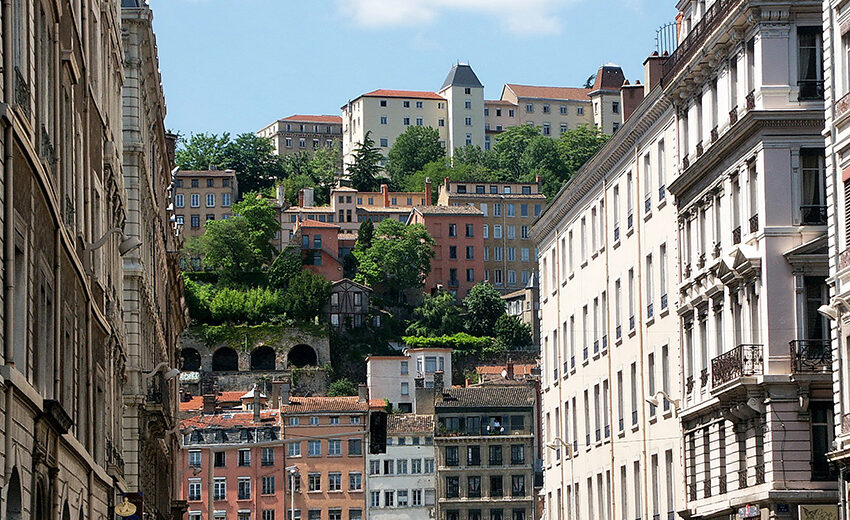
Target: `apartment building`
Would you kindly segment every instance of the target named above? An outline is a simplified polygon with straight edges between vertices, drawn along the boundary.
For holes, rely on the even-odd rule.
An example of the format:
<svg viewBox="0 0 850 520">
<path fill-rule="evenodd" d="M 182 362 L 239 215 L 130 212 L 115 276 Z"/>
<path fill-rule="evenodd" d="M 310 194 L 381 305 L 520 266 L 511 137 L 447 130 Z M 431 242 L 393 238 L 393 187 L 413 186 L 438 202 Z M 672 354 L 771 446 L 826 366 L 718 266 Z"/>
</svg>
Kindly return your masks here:
<svg viewBox="0 0 850 520">
<path fill-rule="evenodd" d="M 697 2 L 679 4 L 683 23 L 679 41 L 688 40 L 663 64 L 664 95 L 677 100 L 678 148 L 676 177 L 668 185 L 675 198 L 680 237 L 678 250 L 680 279 L 677 308 L 683 353 L 684 399 L 680 417 L 684 434 L 687 511 L 705 518 L 725 516 L 729 508 L 749 506 L 753 514 L 778 515 L 790 509 L 805 518 L 805 511 L 836 503 L 837 482 L 825 454 L 832 442 L 833 393 L 828 339 L 830 326 L 817 309 L 828 301 L 828 274 L 823 125 L 822 52 L 822 2 L 805 2 L 757 8 L 754 1 L 716 1 L 705 7 Z"/>
<path fill-rule="evenodd" d="M 544 431 L 557 456 L 568 450 L 570 466 L 547 460 L 546 498 L 548 511 L 577 507 L 594 518 L 674 516 L 714 518 L 824 514 L 834 518 L 837 484 L 827 462 L 833 422 L 831 359 L 825 346 L 829 327 L 816 311 L 825 301 L 827 268 L 822 137 L 823 100 L 819 92 L 821 24 L 820 3 L 808 2 L 754 8 L 754 2 L 720 0 L 713 2 L 680 2 L 680 48 L 669 57 L 649 57 L 646 64 L 647 95 L 607 146 L 577 174 L 534 227 L 541 251 L 541 296 L 544 363 Z M 607 426 L 615 424 L 640 450 L 615 440 L 604 456 L 614 467 L 587 470 L 600 436 L 604 447 Z M 587 334 L 607 345 L 608 369 L 585 373 L 583 345 L 596 345 Z M 594 323 L 594 303 L 582 304 L 573 330 L 576 287 L 588 287 L 608 314 Z M 597 388 L 572 389 L 574 330 L 583 348 L 575 363 L 580 380 L 602 381 Z M 594 236 L 594 207 L 604 215 L 604 251 L 585 246 Z M 591 273 L 601 257 L 606 275 Z M 573 445 L 568 449 L 562 432 L 572 433 Z M 572 262 L 577 236 L 580 263 Z M 574 483 L 559 493 L 554 484 Z M 565 477 L 581 467 L 579 478 Z M 630 434 L 628 410 L 635 426 Z"/>
<path fill-rule="evenodd" d="M 360 224 L 365 220 L 370 220 L 376 225 L 383 220 L 389 218 L 405 222 L 414 206 L 429 205 L 431 201 L 431 181 L 426 179 L 423 192 L 391 192 L 386 184 L 381 184 L 379 192 L 360 192 L 348 186 L 337 186 L 331 190 L 329 206 L 314 206 L 314 192 L 312 188 L 304 188 L 299 191 L 298 205 L 290 206 L 286 202 L 283 186 L 277 188 L 277 203 L 281 210 L 281 219 L 280 248 L 285 247 L 291 240 L 300 221 L 309 220 L 338 225 L 343 241 L 355 240 Z M 342 247 L 349 247 L 341 253 L 340 259 L 354 246 L 345 242 Z"/>
<path fill-rule="evenodd" d="M 655 88 L 611 140 L 573 178 L 543 212 L 532 228 L 540 249 L 541 372 L 544 486 L 544 519 L 553 520 L 565 518 L 673 518 L 682 507 L 681 427 L 675 415 L 682 384 L 676 376 L 679 360 L 678 319 L 672 307 L 675 288 L 676 214 L 665 185 L 674 167 L 673 156 L 666 151 L 675 147 L 676 129 L 672 104 Z"/>
<path fill-rule="evenodd" d="M 183 298 L 183 286 L 177 255 L 183 243 L 170 219 L 172 201 L 169 196 L 176 136 L 166 133 L 164 121 L 166 108 L 158 66 L 156 38 L 153 32 L 151 9 L 147 3 L 123 1 L 121 10 L 122 38 L 125 60 L 122 102 L 123 171 L 125 194 L 127 202 L 124 234 L 140 241 L 141 245 L 123 255 L 123 319 L 126 329 L 126 359 L 128 379 L 123 392 L 123 444 L 109 447 L 110 453 L 123 450 L 124 477 L 128 491 L 144 497 L 144 510 L 155 518 L 169 518 L 182 511 L 182 505 L 174 503 L 177 476 L 173 467 L 174 455 L 180 450 L 179 436 L 172 434 L 176 425 L 176 409 L 174 369 L 181 367 L 177 355 L 180 333 L 188 326 L 188 317 Z M 98 276 L 104 275 L 101 263 L 97 269 Z M 151 464 L 159 469 L 150 472 Z"/>
<path fill-rule="evenodd" d="M 210 220 L 222 220 L 232 215 L 231 205 L 238 201 L 238 187 L 237 174 L 232 170 L 212 170 L 202 171 L 180 170 L 175 174 L 173 192 L 173 202 L 176 221 L 182 235 L 188 238 L 203 235 L 205 223 Z"/>
<path fill-rule="evenodd" d="M 532 520 L 536 518 L 534 484 L 535 464 L 537 459 L 534 433 L 536 428 L 536 393 L 533 385 L 503 385 L 443 388 L 438 378 L 433 390 L 435 395 L 434 410 L 436 421 L 435 447 L 437 470 L 437 518 L 448 520 L 470 519 L 475 520 Z"/>
<path fill-rule="evenodd" d="M 441 289 L 445 289 L 460 299 L 464 298 L 474 285 L 484 280 L 484 258 L 483 213 L 475 206 L 414 206 L 407 221 L 408 224 L 422 224 L 434 241 L 434 256 L 431 260 L 431 268 L 424 282 L 424 291 L 434 294 Z"/>
<path fill-rule="evenodd" d="M 452 368 L 451 349 L 441 348 L 406 348 L 398 356 L 366 356 L 366 382 L 370 398 L 375 399 L 386 399 L 393 408 L 405 413 L 424 414 L 429 413 L 430 407 L 422 411 L 417 409 L 415 395 L 416 379 L 422 376 L 424 388 L 434 388 L 435 374 L 443 372 L 442 381 L 447 387 L 452 385 Z"/>
<path fill-rule="evenodd" d="M 829 455 L 839 474 L 839 517 L 843 520 L 850 518 L 848 507 L 850 489 L 845 478 L 850 462 L 850 366 L 848 362 L 848 341 L 845 333 L 850 315 L 850 256 L 850 227 L 847 223 L 850 181 L 850 156 L 846 153 L 850 142 L 850 126 L 847 119 L 850 97 L 850 64 L 846 59 L 850 46 L 848 35 L 848 21 L 850 17 L 848 6 L 833 2 L 824 2 L 824 50 L 825 136 L 825 191 L 824 214 L 827 227 L 830 292 L 832 296 L 827 307 L 821 310 L 831 319 L 829 335 L 835 400 L 834 407 L 834 442 Z"/>
<path fill-rule="evenodd" d="M 505 303 L 507 315 L 516 316 L 524 323 L 528 324 L 531 328 L 532 339 L 533 345 L 539 348 L 540 344 L 540 303 L 538 278 L 535 272 L 525 287 L 509 293 L 501 295 Z"/>
<path fill-rule="evenodd" d="M 162 126 L 164 107 L 155 63 L 156 48 L 150 28 L 150 9 L 132 0 L 91 3 L 29 0 L 2 4 L 2 60 L 0 170 L 3 252 L 3 347 L 0 353 L 0 444 L 0 518 L 110 518 L 123 492 L 148 518 L 164 519 L 180 513 L 181 503 L 173 501 L 171 460 L 162 458 L 174 444 L 173 434 L 163 427 L 173 415 L 173 382 L 158 387 L 157 378 L 163 376 L 160 363 L 170 363 L 181 324 L 180 282 L 166 251 L 176 244 L 170 236 L 163 178 L 168 179 L 167 143 Z M 137 339 L 129 336 L 137 331 L 127 313 L 140 293 L 146 295 L 144 316 L 157 315 Z M 133 87 L 146 97 L 143 132 L 136 134 Z M 141 433 L 132 422 L 136 413 L 146 418 Z M 153 463 L 143 467 L 136 464 L 138 450 Z M 166 464 L 152 479 L 156 461 Z M 150 61 L 140 64 L 128 63 L 133 56 Z M 135 411 L 126 409 L 130 394 Z M 144 158 L 144 170 L 133 169 Z M 137 224 L 147 218 L 144 230 Z M 131 438 L 144 432 L 145 439 Z"/>
<path fill-rule="evenodd" d="M 434 438 L 434 417 L 430 415 L 418 415 L 406 413 L 396 413 L 388 416 L 386 454 L 367 454 L 367 517 L 371 520 L 394 520 L 400 518 L 415 520 L 426 520 L 435 518 L 436 498 L 436 490 Z"/>
<path fill-rule="evenodd" d="M 477 280 L 489 281 L 502 293 L 512 292 L 529 284 L 537 268 L 537 253 L 534 242 L 530 237 L 531 225 L 546 205 L 546 197 L 540 192 L 540 182 L 521 183 L 517 182 L 498 183 L 451 181 L 447 177 L 439 188 L 438 205 L 450 207 L 472 206 L 478 208 L 483 215 L 483 276 L 476 274 Z"/>
<path fill-rule="evenodd" d="M 337 148 L 341 153 L 342 141 L 342 117 L 333 115 L 293 115 L 273 122 L 257 132 L 258 136 L 270 139 L 274 147 L 275 154 L 283 156 L 305 153 L 311 154 L 316 150 L 322 148 Z"/>
<path fill-rule="evenodd" d="M 364 447 L 367 430 L 369 403 L 363 395 L 359 397 L 293 397 L 285 390 L 282 395 L 281 416 L 283 437 L 286 441 L 286 451 L 281 466 L 285 468 L 289 494 L 285 499 L 287 509 L 291 509 L 294 500 L 293 518 L 320 520 L 362 520 L 365 506 L 365 468 L 366 454 Z M 381 409 L 385 404 L 381 401 L 374 404 Z"/>
<path fill-rule="evenodd" d="M 332 326 L 340 330 L 355 328 L 367 324 L 370 317 L 374 326 L 379 327 L 381 322 L 378 312 L 373 316 L 373 310 L 371 306 L 372 289 L 366 285 L 344 278 L 332 283 L 331 293 L 328 302 L 322 311 Z"/>
<path fill-rule="evenodd" d="M 294 241 L 299 241 L 301 257 L 305 268 L 315 273 L 323 276 L 330 281 L 339 281 L 344 277 L 343 268 L 343 259 L 340 255 L 340 227 L 335 224 L 307 219 L 302 221 L 297 221 L 293 237 Z"/>
<path fill-rule="evenodd" d="M 182 441 L 177 467 L 181 468 L 179 493 L 178 498 L 188 503 L 188 520 L 210 519 L 215 520 L 272 520 L 286 518 L 288 501 L 280 499 L 286 491 L 285 474 L 281 469 L 284 453 L 281 437 L 280 413 L 276 410 L 258 410 L 254 412 L 235 411 L 217 414 L 200 414 L 183 420 L 180 425 Z"/>
</svg>

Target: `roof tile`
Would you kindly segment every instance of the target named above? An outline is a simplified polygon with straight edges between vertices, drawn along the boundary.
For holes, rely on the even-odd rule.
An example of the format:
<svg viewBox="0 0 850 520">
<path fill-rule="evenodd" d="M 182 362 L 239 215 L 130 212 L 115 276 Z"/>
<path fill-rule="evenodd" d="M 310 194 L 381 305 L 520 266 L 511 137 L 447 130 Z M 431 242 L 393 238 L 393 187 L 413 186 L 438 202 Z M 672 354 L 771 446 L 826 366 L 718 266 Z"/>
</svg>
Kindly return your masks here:
<svg viewBox="0 0 850 520">
<path fill-rule="evenodd" d="M 512 84 L 505 84 L 509 88 L 520 98 L 534 98 L 564 100 L 575 100 L 588 101 L 590 89 L 570 87 L 556 87 L 536 86 Z"/>
</svg>

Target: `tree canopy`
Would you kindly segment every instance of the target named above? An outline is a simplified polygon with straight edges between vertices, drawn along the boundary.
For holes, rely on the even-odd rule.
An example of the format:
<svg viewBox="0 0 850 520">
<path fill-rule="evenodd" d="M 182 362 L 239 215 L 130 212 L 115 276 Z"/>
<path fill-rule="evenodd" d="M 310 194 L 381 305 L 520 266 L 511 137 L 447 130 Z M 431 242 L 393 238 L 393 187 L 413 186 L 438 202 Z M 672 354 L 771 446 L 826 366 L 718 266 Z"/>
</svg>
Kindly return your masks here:
<svg viewBox="0 0 850 520">
<path fill-rule="evenodd" d="M 415 224 L 409 226 L 394 219 L 385 219 L 377 227 L 369 248 L 353 251 L 359 265 L 356 280 L 366 284 L 386 294 L 398 295 L 402 290 L 422 287 L 425 278 L 430 271 L 430 262 L 434 255 L 433 246 L 434 242 L 423 225 Z"/>
<path fill-rule="evenodd" d="M 438 131 L 432 127 L 420 126 L 409 126 L 395 141 L 388 154 L 387 169 L 394 189 L 401 189 L 405 184 L 405 177 L 420 170 L 428 163 L 441 159 L 445 156 L 445 148 L 441 143 Z"/>
<path fill-rule="evenodd" d="M 379 150 L 374 146 L 374 141 L 371 137 L 371 131 L 367 131 L 362 142 L 355 148 L 352 164 L 348 165 L 348 171 L 353 187 L 359 191 L 375 191 L 377 188 L 377 176 L 381 170 L 381 162 L 383 157 Z"/>
<path fill-rule="evenodd" d="M 446 291 L 441 291 L 433 296 L 427 295 L 421 305 L 414 310 L 416 321 L 409 326 L 406 333 L 415 336 L 435 336 L 450 335 L 463 330 L 462 307 L 455 296 Z"/>
<path fill-rule="evenodd" d="M 471 333 L 477 335 L 491 335 L 499 317 L 505 314 L 505 304 L 500 295 L 490 283 L 482 282 L 472 287 L 464 299 L 464 304 L 467 310 L 466 323 L 467 330 Z"/>
</svg>

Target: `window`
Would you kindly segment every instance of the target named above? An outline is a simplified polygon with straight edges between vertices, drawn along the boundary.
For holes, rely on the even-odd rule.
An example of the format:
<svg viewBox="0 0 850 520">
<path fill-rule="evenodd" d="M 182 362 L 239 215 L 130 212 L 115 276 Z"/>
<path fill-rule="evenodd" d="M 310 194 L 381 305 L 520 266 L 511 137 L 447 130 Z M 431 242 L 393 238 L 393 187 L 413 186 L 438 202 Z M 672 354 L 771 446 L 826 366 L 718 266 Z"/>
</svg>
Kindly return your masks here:
<svg viewBox="0 0 850 520">
<path fill-rule="evenodd" d="M 457 225 L 455 224 L 448 224 L 448 236 L 451 237 L 456 237 L 457 235 Z"/>
<path fill-rule="evenodd" d="M 309 440 L 308 443 L 308 456 L 321 456 L 321 440 Z"/>
<path fill-rule="evenodd" d="M 388 147 L 388 138 L 384 137 L 381 137 L 379 141 L 381 147 L 385 148 Z"/>
<path fill-rule="evenodd" d="M 525 464 L 524 449 L 523 445 L 519 444 L 511 445 L 511 464 L 516 465 Z"/>
<path fill-rule="evenodd" d="M 466 269 L 466 281 L 469 282 L 474 282 L 475 280 L 474 269 L 470 268 Z"/>
<path fill-rule="evenodd" d="M 408 126 L 410 125 L 410 118 L 408 117 L 404 117 L 403 120 L 403 125 Z"/>
<path fill-rule="evenodd" d="M 800 100 L 822 100 L 824 95 L 823 82 L 823 41 L 822 28 L 819 26 L 797 27 L 798 39 L 798 84 Z"/>
<path fill-rule="evenodd" d="M 419 126 L 423 126 L 423 118 L 421 117 L 417 117 L 416 120 L 416 125 Z"/>
<path fill-rule="evenodd" d="M 177 208 L 181 208 L 185 207 L 185 195 L 183 194 L 179 194 L 175 195 L 175 205 Z"/>
<path fill-rule="evenodd" d="M 341 472 L 328 472 L 328 491 L 341 491 Z"/>
<path fill-rule="evenodd" d="M 826 224 L 827 211 L 825 181 L 825 161 L 823 149 L 800 149 L 801 167 L 801 204 L 800 208 L 801 224 L 808 225 L 819 225 Z"/>
<path fill-rule="evenodd" d="M 826 454 L 831 449 L 833 434 L 833 428 L 832 424 L 833 414 L 833 404 L 830 402 L 814 402 L 810 404 L 811 414 L 811 426 L 812 436 L 811 453 L 812 480 L 830 480 L 836 478 L 831 468 Z"/>
<path fill-rule="evenodd" d="M 458 466 L 459 462 L 458 447 L 456 446 L 445 446 L 445 458 L 447 466 Z"/>
<path fill-rule="evenodd" d="M 297 457 L 301 455 L 301 442 L 289 442 L 288 445 L 288 457 Z"/>
<path fill-rule="evenodd" d="M 498 224 L 497 224 L 493 226 L 493 238 L 496 239 L 501 239 L 502 237 L 502 226 Z"/>
<path fill-rule="evenodd" d="M 197 501 L 201 500 L 201 479 L 189 479 L 188 490 L 188 501 Z"/>
<path fill-rule="evenodd" d="M 481 462 L 480 455 L 480 446 L 476 445 L 467 446 L 467 466 L 479 466 Z M 473 428 L 469 429 L 474 433 L 478 433 L 477 429 Z M 480 423 L 480 419 L 476 417 L 475 419 L 479 419 Z"/>
<path fill-rule="evenodd" d="M 370 506 L 374 508 L 380 507 L 380 491 L 371 491 L 370 494 Z"/>
<path fill-rule="evenodd" d="M 455 498 L 459 497 L 459 476 L 446 476 L 445 479 L 445 492 L 447 498 Z"/>
<path fill-rule="evenodd" d="M 653 318 L 653 298 L 654 294 L 653 289 L 653 262 L 652 255 L 651 253 L 646 256 L 646 268 L 645 275 L 646 281 L 645 285 L 646 295 L 645 295 L 647 303 L 646 314 L 647 319 Z"/>
<path fill-rule="evenodd" d="M 383 460 L 383 474 L 390 475 L 394 474 L 395 467 L 393 459 Z M 387 439 L 387 444 L 390 445 L 391 443 L 391 439 L 389 436 Z"/>
<path fill-rule="evenodd" d="M 191 207 L 195 208 L 200 207 L 200 195 L 198 194 L 191 194 L 190 197 L 190 201 Z"/>
<path fill-rule="evenodd" d="M 238 466 L 242 467 L 251 466 L 251 453 L 250 449 L 240 449 L 238 452 Z"/>
<path fill-rule="evenodd" d="M 394 507 L 395 503 L 394 505 L 395 491 L 393 490 L 385 490 L 384 493 L 384 507 Z"/>
<path fill-rule="evenodd" d="M 226 496 L 226 478 L 222 477 L 216 477 L 214 479 L 213 500 L 225 500 Z"/>
<path fill-rule="evenodd" d="M 341 445 L 342 441 L 337 439 L 332 439 L 328 441 L 328 456 L 341 456 Z"/>
<path fill-rule="evenodd" d="M 362 439 L 348 439 L 348 455 L 353 456 L 357 456 L 362 455 Z"/>
<path fill-rule="evenodd" d="M 225 467 L 226 465 L 226 453 L 224 452 L 214 452 L 214 467 Z"/>
<path fill-rule="evenodd" d="M 275 478 L 272 474 L 271 476 L 262 476 L 262 482 L 261 493 L 264 495 L 273 495 L 275 492 Z"/>
<path fill-rule="evenodd" d="M 465 224 L 465 227 L 466 237 L 474 237 L 474 225 L 472 224 Z"/>
<path fill-rule="evenodd" d="M 333 508 L 328 510 L 328 520 L 342 520 L 342 510 L 339 508 Z"/>
<path fill-rule="evenodd" d="M 430 474 L 434 473 L 435 467 L 435 460 L 432 458 L 425 458 L 424 461 L 424 474 Z M 426 436 L 426 445 L 428 445 L 428 439 Z"/>
<path fill-rule="evenodd" d="M 229 193 L 223 193 L 222 196 L 222 207 L 230 207 L 231 205 L 231 194 Z"/>
<path fill-rule="evenodd" d="M 511 482 L 512 486 L 511 491 L 511 495 L 515 497 L 521 497 L 526 496 L 525 481 L 525 475 L 511 475 Z"/>
<path fill-rule="evenodd" d="M 349 491 L 357 491 L 362 490 L 362 473 L 358 472 L 348 472 L 349 480 Z"/>
<path fill-rule="evenodd" d="M 330 416 L 329 419 L 328 424 L 331 425 L 338 425 L 340 424 L 340 420 L 339 416 Z"/>
<path fill-rule="evenodd" d="M 197 468 L 201 466 L 201 450 L 191 450 L 188 452 L 189 458 L 189 466 Z"/>
<path fill-rule="evenodd" d="M 321 473 L 308 473 L 308 491 L 321 491 Z"/>
<path fill-rule="evenodd" d="M 381 100 L 380 99 L 379 104 L 381 107 L 386 107 L 387 105 L 387 100 Z"/>
<path fill-rule="evenodd" d="M 381 461 L 377 460 L 371 460 L 369 466 L 369 474 L 372 475 L 380 475 Z"/>
<path fill-rule="evenodd" d="M 321 520 L 321 510 L 319 509 L 310 509 L 308 512 L 308 520 Z"/>
<path fill-rule="evenodd" d="M 449 250 L 448 255 L 449 259 L 457 259 L 457 246 L 451 245 L 453 246 L 449 246 Z"/>
<path fill-rule="evenodd" d="M 349 509 L 349 516 L 348 520 L 362 520 L 362 510 L 358 508 L 354 509 Z"/>
</svg>

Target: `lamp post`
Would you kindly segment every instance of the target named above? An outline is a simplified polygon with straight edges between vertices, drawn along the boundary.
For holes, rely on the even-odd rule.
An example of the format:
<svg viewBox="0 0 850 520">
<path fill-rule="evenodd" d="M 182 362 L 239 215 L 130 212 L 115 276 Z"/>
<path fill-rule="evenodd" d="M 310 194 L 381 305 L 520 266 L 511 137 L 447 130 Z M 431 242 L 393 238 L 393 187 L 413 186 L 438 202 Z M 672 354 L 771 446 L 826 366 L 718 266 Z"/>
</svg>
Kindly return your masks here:
<svg viewBox="0 0 850 520">
<path fill-rule="evenodd" d="M 653 395 L 645 399 L 647 403 L 653 406 L 658 407 L 660 402 L 659 397 L 666 399 L 669 403 L 670 401 L 674 414 L 676 417 L 680 408 L 680 399 L 672 399 L 664 390 L 659 390 Z"/>
<path fill-rule="evenodd" d="M 285 469 L 289 473 L 290 481 L 290 509 L 289 520 L 293 520 L 295 519 L 294 515 L 295 489 L 294 483 L 298 470 L 297 466 L 290 466 Z"/>
<path fill-rule="evenodd" d="M 570 480 L 569 485 L 572 486 L 574 481 L 574 453 L 571 444 L 564 441 L 560 437 L 556 437 L 546 446 L 550 449 L 559 450 L 562 446 L 565 450 L 570 458 Z M 558 504 L 558 508 L 562 508 L 562 504 Z M 567 511 L 567 517 L 569 517 L 569 511 Z"/>
</svg>

